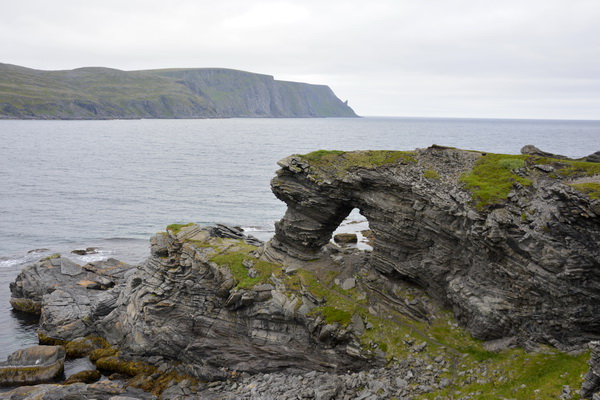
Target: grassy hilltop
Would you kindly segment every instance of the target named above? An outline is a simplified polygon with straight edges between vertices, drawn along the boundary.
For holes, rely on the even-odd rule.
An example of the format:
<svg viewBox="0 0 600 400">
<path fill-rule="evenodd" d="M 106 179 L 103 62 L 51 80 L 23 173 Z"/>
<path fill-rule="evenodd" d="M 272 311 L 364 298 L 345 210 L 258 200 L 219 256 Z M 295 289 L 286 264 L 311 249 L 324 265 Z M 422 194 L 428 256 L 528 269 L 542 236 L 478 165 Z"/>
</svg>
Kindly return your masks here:
<svg viewBox="0 0 600 400">
<path fill-rule="evenodd" d="M 357 117 L 352 109 L 334 95 L 329 87 L 323 85 L 278 81 L 271 76 L 235 70 L 211 68 L 197 69 L 172 69 L 129 71 L 98 67 L 61 71 L 42 71 L 6 64 L 0 64 L 0 118 L 11 119 L 100 119 L 123 118 L 217 118 L 240 117 Z"/>
</svg>

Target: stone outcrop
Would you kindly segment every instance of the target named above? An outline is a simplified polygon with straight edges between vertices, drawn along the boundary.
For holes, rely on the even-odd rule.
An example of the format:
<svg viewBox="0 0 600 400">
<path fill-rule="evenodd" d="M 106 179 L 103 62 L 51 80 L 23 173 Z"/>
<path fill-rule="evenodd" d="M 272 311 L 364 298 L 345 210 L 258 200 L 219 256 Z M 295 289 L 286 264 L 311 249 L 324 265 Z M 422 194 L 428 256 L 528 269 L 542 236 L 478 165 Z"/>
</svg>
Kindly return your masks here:
<svg viewBox="0 0 600 400">
<path fill-rule="evenodd" d="M 334 230 L 353 208 L 357 208 L 368 219 L 374 238 L 370 265 L 380 272 L 414 282 L 442 303 L 452 307 L 457 318 L 476 337 L 487 340 L 511 336 L 567 347 L 581 345 L 600 334 L 600 202 L 569 185 L 570 180 L 580 176 L 595 180 L 600 172 L 594 164 L 580 171 L 564 160 L 542 160 L 536 156 L 504 156 L 434 146 L 413 152 L 317 152 L 304 156 L 292 156 L 278 162 L 281 167 L 271 184 L 276 196 L 289 205 L 285 215 L 276 225 L 276 233 L 265 252 L 267 259 L 317 259 Z M 466 188 L 465 175 L 476 171 L 484 181 L 503 172 L 509 185 L 504 195 L 486 203 L 475 195 L 480 187 Z M 501 193 L 501 183 L 494 181 L 478 183 Z M 495 172 L 486 177 L 484 168 Z"/>
<path fill-rule="evenodd" d="M 19 350 L 9 355 L 5 362 L 0 362 L 0 386 L 12 386 L 28 384 L 36 384 L 50 381 L 63 373 L 65 357 L 65 351 L 63 347 L 57 346 L 33 346 L 28 348 Z"/>
<path fill-rule="evenodd" d="M 32 386 L 23 386 L 2 394 L 4 399 L 11 400 L 74 400 L 85 399 L 108 400 L 157 400 L 156 396 L 138 389 L 126 386 L 123 382 L 104 380 L 93 384 L 76 383 L 67 385 L 47 384 Z"/>
<path fill-rule="evenodd" d="M 550 363 L 557 351 L 543 342 L 561 349 L 578 350 L 600 333 L 600 204 L 594 184 L 600 173 L 600 165 L 537 155 L 498 155 L 435 146 L 410 152 L 382 151 L 347 152 L 323 151 L 285 158 L 272 184 L 273 192 L 289 206 L 272 240 L 264 244 L 232 226 L 171 225 L 151 239 L 151 257 L 135 268 L 113 260 L 81 266 L 55 255 L 25 268 L 11 287 L 13 307 L 40 313 L 41 336 L 87 356 L 101 369 L 129 376 L 129 384 L 172 399 L 281 397 L 334 398 L 409 397 L 437 390 L 464 400 L 483 394 L 469 391 L 483 386 L 502 394 L 523 377 L 515 376 L 516 365 Z M 50 385 L 13 391 L 12 398 L 76 396 L 154 398 L 124 389 L 123 385 L 101 383 L 78 383 L 58 389 Z M 368 219 L 373 250 L 365 252 L 330 242 L 333 231 L 355 207 Z M 598 390 L 597 353 L 594 349 L 583 390 L 588 397 Z M 556 388 L 519 385 L 511 389 L 557 397 Z M 458 321 L 477 338 L 491 341 L 481 346 L 442 307 L 451 307 Z M 566 381 L 561 396 L 568 399 L 576 382 Z M 495 365 L 488 351 L 503 351 L 503 361 Z M 562 356 L 581 365 L 582 352 Z M 542 379 L 558 379 L 559 373 L 552 368 Z M 510 348 L 521 343 L 531 354 Z"/>
<path fill-rule="evenodd" d="M 282 279 L 263 269 L 274 268 L 273 273 L 277 274 L 281 267 L 264 265 L 250 253 L 244 258 L 242 276 L 233 269 L 235 260 L 226 258 L 230 252 L 248 251 L 251 247 L 232 233 L 232 229 L 203 228 L 193 224 L 153 237 L 151 241 L 152 256 L 130 276 L 117 301 L 117 308 L 96 324 L 100 335 L 130 354 L 148 357 L 159 356 L 194 365 L 192 373 L 203 379 L 219 377 L 218 368 L 225 367 L 233 370 L 251 372 L 287 370 L 341 370 L 356 369 L 365 362 L 351 333 L 337 325 L 329 325 L 310 315 L 310 299 L 288 293 Z M 239 286 L 240 279 L 248 279 L 255 283 Z M 244 239 L 255 244 L 255 239 Z"/>
<path fill-rule="evenodd" d="M 81 266 L 66 258 L 54 255 L 24 268 L 15 281 L 10 286 L 12 296 L 10 301 L 13 308 L 22 311 L 41 314 L 41 325 L 45 335 L 59 339 L 74 339 L 94 333 L 93 321 L 106 315 L 115 307 L 118 294 L 117 290 L 111 289 L 124 281 L 125 275 L 134 267 L 113 259 L 91 263 Z"/>
<path fill-rule="evenodd" d="M 582 383 L 581 398 L 588 399 L 595 395 L 600 397 L 600 342 L 594 341 L 589 344 L 591 352 L 589 364 L 590 368 L 587 374 L 585 375 L 583 385 Z"/>
<path fill-rule="evenodd" d="M 272 76 L 222 68 L 176 69 L 133 71 L 124 71 L 107 68 L 81 68 L 70 71 L 42 71 L 0 63 L 0 88 L 10 86 L 11 90 L 0 90 L 0 118 L 25 119 L 90 119 L 189 118 L 276 117 L 356 117 L 354 111 L 337 97 L 328 86 L 275 80 Z"/>
</svg>

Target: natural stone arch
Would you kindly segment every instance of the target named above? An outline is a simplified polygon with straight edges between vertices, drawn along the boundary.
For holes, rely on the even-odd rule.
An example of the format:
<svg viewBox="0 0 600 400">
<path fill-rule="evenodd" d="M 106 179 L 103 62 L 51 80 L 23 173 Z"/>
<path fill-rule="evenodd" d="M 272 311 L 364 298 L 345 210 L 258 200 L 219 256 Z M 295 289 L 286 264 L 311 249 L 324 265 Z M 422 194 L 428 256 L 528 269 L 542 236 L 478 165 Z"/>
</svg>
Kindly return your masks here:
<svg viewBox="0 0 600 400">
<path fill-rule="evenodd" d="M 353 208 L 358 208 L 367 219 L 375 237 L 369 265 L 382 273 L 396 274 L 421 286 L 434 298 L 453 309 L 458 320 L 464 324 L 475 337 L 486 340 L 513 335 L 525 335 L 536 340 L 562 343 L 569 345 L 598 334 L 600 294 L 593 289 L 599 280 L 597 215 L 592 210 L 597 204 L 568 186 L 547 180 L 531 166 L 529 177 L 536 180 L 532 187 L 516 186 L 506 202 L 484 210 L 475 208 L 459 177 L 470 170 L 483 153 L 436 147 L 412 152 L 413 160 L 402 159 L 377 166 L 361 163 L 364 153 L 330 152 L 326 162 L 310 164 L 307 156 L 293 156 L 279 162 L 281 168 L 272 182 L 273 193 L 289 206 L 283 218 L 276 226 L 276 234 L 263 253 L 269 258 L 283 260 L 287 257 L 305 260 L 319 257 L 321 248 L 329 242 L 332 233 Z M 576 303 L 580 314 L 575 319 L 571 312 Z M 432 167 L 436 174 L 424 174 Z M 536 210 L 535 218 L 530 216 L 530 210 Z M 349 160 L 360 160 L 352 165 Z"/>
</svg>

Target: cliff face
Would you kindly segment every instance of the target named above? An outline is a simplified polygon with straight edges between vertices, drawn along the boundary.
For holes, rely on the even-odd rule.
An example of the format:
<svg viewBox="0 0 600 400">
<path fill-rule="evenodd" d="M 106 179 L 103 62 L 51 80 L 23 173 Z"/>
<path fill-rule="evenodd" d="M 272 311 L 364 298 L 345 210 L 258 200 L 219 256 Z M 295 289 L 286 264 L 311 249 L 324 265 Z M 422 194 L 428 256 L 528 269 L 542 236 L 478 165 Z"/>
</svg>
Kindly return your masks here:
<svg viewBox="0 0 600 400">
<path fill-rule="evenodd" d="M 265 254 L 271 259 L 318 259 L 322 246 L 329 241 L 333 231 L 352 209 L 357 208 L 368 220 L 375 238 L 370 265 L 382 273 L 408 280 L 427 290 L 429 294 L 454 310 L 456 316 L 475 337 L 486 340 L 512 336 L 563 346 L 580 344 L 596 338 L 600 330 L 600 202 L 597 198 L 600 165 L 525 155 L 504 156 L 436 147 L 412 152 L 317 152 L 302 156 L 293 156 L 279 162 L 281 168 L 272 182 L 274 194 L 289 205 L 285 216 L 276 226 L 276 233 Z"/>
<path fill-rule="evenodd" d="M 217 118 L 240 117 L 357 117 L 352 109 L 336 97 L 329 87 L 304 83 L 277 81 L 271 76 L 234 70 L 210 68 L 202 69 L 179 69 L 127 71 L 105 68 L 82 68 L 70 71 L 41 71 L 0 63 L 0 118 L 33 119 L 99 119 L 122 118 Z"/>
</svg>

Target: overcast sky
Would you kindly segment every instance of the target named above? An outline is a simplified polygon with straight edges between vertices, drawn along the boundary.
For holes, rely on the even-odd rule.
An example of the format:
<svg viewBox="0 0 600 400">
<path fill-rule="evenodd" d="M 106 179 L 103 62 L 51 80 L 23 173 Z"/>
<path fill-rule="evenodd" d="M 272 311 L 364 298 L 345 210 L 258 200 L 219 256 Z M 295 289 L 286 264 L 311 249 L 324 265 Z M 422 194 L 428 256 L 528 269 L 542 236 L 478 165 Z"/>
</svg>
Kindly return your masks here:
<svg viewBox="0 0 600 400">
<path fill-rule="evenodd" d="M 0 8 L 0 62 L 47 70 L 70 69 L 86 66 L 102 66 L 128 70 L 180 67 L 224 67 L 272 75 L 277 79 L 329 85 L 342 100 L 347 100 L 360 116 L 470 117 L 600 119 L 600 0 L 339 0 L 266 1 L 232 0 L 107 0 L 97 1 L 67 0 L 27 0 L 23 1 L 2 1 Z"/>
</svg>

